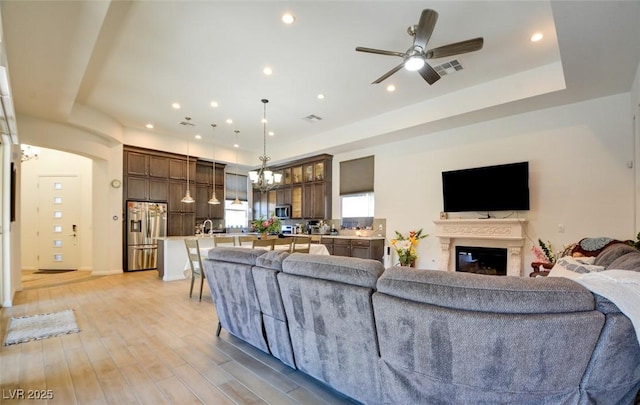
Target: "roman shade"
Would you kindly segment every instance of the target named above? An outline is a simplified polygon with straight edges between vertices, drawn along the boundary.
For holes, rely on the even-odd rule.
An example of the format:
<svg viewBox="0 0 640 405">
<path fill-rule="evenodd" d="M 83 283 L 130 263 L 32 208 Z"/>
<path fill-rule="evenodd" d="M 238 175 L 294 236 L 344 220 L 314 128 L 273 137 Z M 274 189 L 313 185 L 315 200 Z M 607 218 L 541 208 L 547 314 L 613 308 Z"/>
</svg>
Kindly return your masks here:
<svg viewBox="0 0 640 405">
<path fill-rule="evenodd" d="M 345 195 L 372 192 L 374 191 L 374 155 L 346 161 L 340 162 L 340 195 Z"/>
<path fill-rule="evenodd" d="M 248 201 L 247 192 L 247 175 L 237 175 L 233 173 L 226 173 L 225 184 L 226 193 L 225 194 L 225 198 L 229 200 L 234 200 L 237 194 L 238 200 L 244 201 Z"/>
</svg>

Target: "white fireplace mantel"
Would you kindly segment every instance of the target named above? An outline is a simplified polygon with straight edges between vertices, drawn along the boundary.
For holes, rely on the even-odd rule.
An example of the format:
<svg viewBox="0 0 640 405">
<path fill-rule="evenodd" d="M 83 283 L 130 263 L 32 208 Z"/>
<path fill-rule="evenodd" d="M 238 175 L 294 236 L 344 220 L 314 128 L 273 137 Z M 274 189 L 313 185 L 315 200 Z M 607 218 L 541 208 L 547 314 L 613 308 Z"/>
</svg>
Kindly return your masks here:
<svg viewBox="0 0 640 405">
<path fill-rule="evenodd" d="M 455 246 L 495 247 L 507 249 L 507 276 L 523 276 L 523 254 L 522 250 L 524 246 L 526 219 L 489 219 L 456 219 L 436 220 L 436 235 L 440 240 L 441 247 L 440 270 L 449 271 L 455 271 Z"/>
</svg>

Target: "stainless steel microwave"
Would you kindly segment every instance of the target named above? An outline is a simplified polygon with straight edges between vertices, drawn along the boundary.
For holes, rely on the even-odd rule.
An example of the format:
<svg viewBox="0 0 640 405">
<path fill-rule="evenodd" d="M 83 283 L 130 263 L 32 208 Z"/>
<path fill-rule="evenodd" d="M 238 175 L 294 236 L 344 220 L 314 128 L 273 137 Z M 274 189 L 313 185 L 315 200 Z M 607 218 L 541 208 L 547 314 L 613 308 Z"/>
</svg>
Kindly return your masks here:
<svg viewBox="0 0 640 405">
<path fill-rule="evenodd" d="M 277 205 L 275 209 L 275 215 L 277 218 L 284 219 L 289 219 L 291 216 L 291 205 Z"/>
</svg>

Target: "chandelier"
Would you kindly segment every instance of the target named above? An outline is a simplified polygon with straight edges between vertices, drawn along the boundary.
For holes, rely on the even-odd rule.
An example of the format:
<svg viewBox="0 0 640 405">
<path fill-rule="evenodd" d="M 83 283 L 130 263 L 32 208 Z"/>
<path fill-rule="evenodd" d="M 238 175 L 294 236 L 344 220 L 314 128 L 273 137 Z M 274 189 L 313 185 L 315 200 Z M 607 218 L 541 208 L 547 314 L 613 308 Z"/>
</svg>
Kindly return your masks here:
<svg viewBox="0 0 640 405">
<path fill-rule="evenodd" d="M 263 155 L 259 157 L 260 161 L 262 162 L 260 170 L 254 170 L 249 172 L 249 177 L 252 182 L 254 188 L 259 190 L 263 193 L 278 187 L 282 178 L 282 173 L 273 173 L 268 167 L 267 162 L 271 159 L 266 153 L 266 126 L 267 122 L 266 115 L 266 106 L 269 101 L 266 98 L 261 100 L 264 106 L 263 119 L 262 118 L 263 128 Z"/>
</svg>

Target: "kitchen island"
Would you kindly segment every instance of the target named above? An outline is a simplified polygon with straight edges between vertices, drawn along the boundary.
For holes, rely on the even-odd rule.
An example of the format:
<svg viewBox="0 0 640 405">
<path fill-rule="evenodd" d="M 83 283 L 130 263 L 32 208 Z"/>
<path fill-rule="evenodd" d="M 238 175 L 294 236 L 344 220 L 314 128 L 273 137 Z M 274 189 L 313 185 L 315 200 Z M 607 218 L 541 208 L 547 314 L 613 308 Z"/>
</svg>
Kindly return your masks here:
<svg viewBox="0 0 640 405">
<path fill-rule="evenodd" d="M 164 281 L 169 281 L 182 280 L 188 277 L 189 273 L 185 268 L 185 263 L 188 263 L 188 258 L 184 241 L 186 239 L 198 238 L 201 249 L 210 248 L 214 246 L 213 238 L 209 236 L 169 236 L 167 237 L 161 237 L 157 238 L 158 252 L 157 269 L 160 277 Z"/>
</svg>

